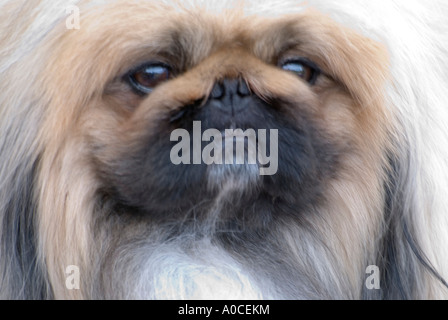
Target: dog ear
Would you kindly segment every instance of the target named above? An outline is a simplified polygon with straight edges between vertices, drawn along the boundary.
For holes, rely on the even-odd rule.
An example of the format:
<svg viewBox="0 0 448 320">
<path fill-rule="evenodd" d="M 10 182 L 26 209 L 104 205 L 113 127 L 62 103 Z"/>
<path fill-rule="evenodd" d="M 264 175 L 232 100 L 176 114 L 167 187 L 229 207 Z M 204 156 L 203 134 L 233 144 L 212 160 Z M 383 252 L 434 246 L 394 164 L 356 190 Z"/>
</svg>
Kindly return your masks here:
<svg viewBox="0 0 448 320">
<path fill-rule="evenodd" d="M 7 283 L 2 282 L 1 289 L 8 288 L 9 292 L 0 292 L 0 297 L 7 293 L 9 298 L 22 299 L 49 299 L 52 295 L 50 287 L 47 284 L 45 270 L 41 264 L 38 256 L 37 247 L 36 227 L 37 219 L 37 204 L 34 197 L 34 190 L 38 160 L 31 165 L 32 161 L 28 161 L 24 159 L 21 165 L 17 166 L 16 171 L 11 173 L 12 178 L 12 183 L 8 185 L 9 190 L 5 192 L 7 199 L 4 199 L 6 206 L 3 210 L 3 220 L 1 234 L 0 250 L 2 251 L 1 268 L 4 274 L 8 274 Z"/>
<path fill-rule="evenodd" d="M 402 156 L 389 155 L 389 163 L 388 178 L 385 183 L 385 191 L 384 220 L 382 236 L 378 243 L 376 263 L 380 269 L 381 277 L 381 290 L 368 290 L 363 286 L 362 299 L 384 299 L 388 300 L 426 298 L 427 288 L 424 279 L 430 276 L 448 289 L 448 284 L 435 268 L 420 246 L 415 226 L 414 217 L 417 213 L 413 207 L 409 188 L 414 178 L 409 169 L 409 155 L 405 150 Z"/>
</svg>

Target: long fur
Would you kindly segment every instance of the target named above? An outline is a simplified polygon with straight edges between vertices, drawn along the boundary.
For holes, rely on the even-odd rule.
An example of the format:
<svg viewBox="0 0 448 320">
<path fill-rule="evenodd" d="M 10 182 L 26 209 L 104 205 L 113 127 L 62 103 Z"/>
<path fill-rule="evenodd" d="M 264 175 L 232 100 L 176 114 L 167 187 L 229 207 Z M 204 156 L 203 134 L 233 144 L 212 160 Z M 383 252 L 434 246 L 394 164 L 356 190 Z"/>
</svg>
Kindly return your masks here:
<svg viewBox="0 0 448 320">
<path fill-rule="evenodd" d="M 227 299 L 448 299 L 448 161 L 448 4 L 444 1 L 343 1 L 310 0 L 306 9 L 300 1 L 149 1 L 147 14 L 135 1 L 114 1 L 106 5 L 92 1 L 41 1 L 11 0 L 0 3 L 0 190 L 0 298 L 11 299 Z M 287 19 L 310 8 L 330 23 L 304 18 L 304 29 L 321 30 L 320 38 L 308 43 L 319 48 L 329 61 L 344 61 L 331 69 L 344 85 L 346 91 L 336 93 L 334 109 L 327 110 L 334 121 L 327 129 L 335 135 L 330 139 L 352 139 L 340 175 L 325 188 L 328 205 L 307 209 L 312 216 L 289 216 L 270 225 L 268 232 L 228 235 L 215 223 L 228 204 L 218 198 L 210 205 L 206 221 L 189 223 L 193 212 L 186 213 L 184 220 L 150 224 L 144 219 L 130 219 L 103 193 L 96 162 L 113 166 L 110 159 L 122 154 L 109 140 L 124 144 L 138 136 L 149 119 L 159 117 L 155 110 L 146 108 L 134 117 L 127 137 L 119 134 L 120 122 L 101 103 L 107 80 L 127 62 L 126 49 L 149 37 L 158 38 L 151 30 L 127 28 L 129 23 L 165 23 L 164 16 L 189 13 L 192 25 L 211 20 L 201 16 L 216 15 L 229 25 L 228 33 L 249 26 L 244 18 L 253 14 L 268 19 Z M 259 62 L 236 50 L 218 53 L 186 78 L 178 80 L 179 94 L 173 99 L 162 87 L 150 101 L 168 106 L 173 100 L 182 101 L 210 90 L 209 83 L 194 76 L 200 74 L 211 80 L 210 70 L 226 73 L 223 56 L 246 59 L 244 63 L 229 62 L 229 66 L 245 71 L 251 84 L 261 96 L 273 93 L 287 97 L 295 95 L 288 82 L 271 83 L 269 78 L 278 76 L 277 71 L 260 67 L 259 74 L 249 70 Z M 65 30 L 66 9 L 69 4 L 79 5 L 83 13 L 80 30 Z M 377 265 L 381 272 L 381 290 L 368 290 L 365 286 L 366 266 Z M 81 277 L 80 290 L 67 290 L 65 267 L 79 265 Z M 209 52 L 208 41 L 196 43 L 197 56 Z M 360 115 L 350 115 L 343 103 L 363 107 Z M 276 44 L 274 39 L 257 50 L 263 55 Z M 118 48 L 113 45 L 116 35 L 125 38 Z M 212 36 L 205 31 L 195 37 L 207 40 Z M 100 155 L 94 161 L 89 157 L 92 149 Z M 150 12 L 160 12 L 159 20 Z M 342 28 L 330 29 L 334 22 Z M 132 16 L 138 12 L 141 21 Z"/>
</svg>

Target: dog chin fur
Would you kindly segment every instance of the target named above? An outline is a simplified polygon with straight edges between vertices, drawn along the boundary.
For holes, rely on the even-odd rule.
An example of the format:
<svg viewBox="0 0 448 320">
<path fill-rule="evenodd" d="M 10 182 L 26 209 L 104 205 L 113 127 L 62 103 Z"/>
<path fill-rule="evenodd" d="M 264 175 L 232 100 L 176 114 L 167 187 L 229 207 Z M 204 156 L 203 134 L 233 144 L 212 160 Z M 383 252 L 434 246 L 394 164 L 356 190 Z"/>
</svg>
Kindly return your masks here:
<svg viewBox="0 0 448 320">
<path fill-rule="evenodd" d="M 69 1 L 82 9 L 81 30 L 65 30 L 67 0 L 43 1 L 36 5 L 27 0 L 9 0 L 0 5 L 0 183 L 0 299 L 446 299 L 448 271 L 448 125 L 448 2 L 435 0 L 430 5 L 418 0 L 392 1 L 265 0 L 261 1 L 124 1 Z M 259 165 L 213 165 L 205 168 L 206 184 L 189 185 L 195 174 L 181 176 L 159 165 L 159 154 L 146 146 L 158 144 L 157 135 L 164 118 L 162 112 L 208 94 L 215 79 L 240 73 L 245 74 L 263 104 L 270 94 L 283 98 L 279 103 L 288 121 L 296 121 L 314 144 L 309 148 L 292 125 L 289 129 L 297 140 L 287 141 L 289 161 L 303 148 L 303 171 L 293 171 L 293 160 L 279 169 L 281 179 L 272 178 L 270 188 L 265 191 Z M 282 23 L 301 16 L 316 31 L 306 43 L 337 80 L 325 80 L 316 92 L 238 47 L 247 41 L 258 56 L 271 56 L 278 39 L 273 37 L 253 46 L 248 33 L 241 32 L 241 42 L 208 54 L 214 44 L 245 28 L 248 16 Z M 164 45 L 164 34 L 155 34 L 146 29 L 146 21 L 170 24 L 175 37 L 185 20 L 197 27 L 206 21 L 219 31 L 214 39 L 205 29 L 193 35 L 203 42 L 180 44 L 195 50 L 196 56 L 177 55 L 195 67 L 183 78 L 177 79 L 176 96 L 168 83 L 160 86 L 148 100 L 131 95 L 117 79 L 145 55 L 128 49 L 142 46 L 141 39 L 153 38 L 143 48 L 156 51 L 151 45 Z M 370 264 L 378 264 L 381 271 L 381 291 L 365 289 L 366 267 Z M 77 264 L 81 272 L 81 290 L 67 290 L 65 266 Z M 132 35 L 127 26 L 141 20 L 123 17 L 123 10 L 139 14 L 145 26 Z M 147 176 L 134 167 L 148 159 L 157 159 L 141 168 L 152 170 Z M 180 186 L 179 203 L 165 195 Z M 128 31 L 129 37 L 115 46 L 108 46 Z M 308 11 L 322 19 L 322 23 L 306 18 Z M 155 192 L 148 195 L 140 195 L 144 188 Z M 325 28 L 329 20 L 338 28 Z M 126 108 L 116 108 L 125 99 Z M 138 105 L 134 114 L 128 110 Z M 140 186 L 140 176 L 147 178 Z"/>
<path fill-rule="evenodd" d="M 139 276 L 131 286 L 132 290 L 124 297 L 128 299 L 197 300 L 223 300 L 227 299 L 246 300 L 272 299 L 275 295 L 267 290 L 261 290 L 254 278 L 245 271 L 244 267 L 240 265 L 224 251 L 211 244 L 209 240 L 205 239 L 196 243 L 197 247 L 191 252 L 183 251 L 180 245 L 175 243 L 162 245 L 144 261 L 134 261 L 139 269 Z M 137 257 L 145 256 L 145 252 L 131 252 Z M 129 265 L 133 265 L 134 258 L 130 257 L 131 261 Z M 268 285 L 263 289 L 269 289 Z"/>
</svg>

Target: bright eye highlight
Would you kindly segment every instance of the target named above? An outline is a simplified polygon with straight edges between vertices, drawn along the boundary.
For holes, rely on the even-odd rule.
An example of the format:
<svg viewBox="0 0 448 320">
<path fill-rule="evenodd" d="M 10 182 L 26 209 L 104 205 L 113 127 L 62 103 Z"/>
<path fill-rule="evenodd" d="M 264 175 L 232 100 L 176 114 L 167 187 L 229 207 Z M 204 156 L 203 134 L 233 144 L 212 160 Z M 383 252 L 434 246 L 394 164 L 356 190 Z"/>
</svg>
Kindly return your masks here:
<svg viewBox="0 0 448 320">
<path fill-rule="evenodd" d="M 295 59 L 291 59 L 281 64 L 281 68 L 286 71 L 292 72 L 305 81 L 312 85 L 315 84 L 316 80 L 320 73 L 320 70 L 314 63 L 303 58 L 299 58 Z"/>
<path fill-rule="evenodd" d="M 148 94 L 153 91 L 155 87 L 166 81 L 170 80 L 172 76 L 171 68 L 169 66 L 159 63 L 153 64 L 148 64 L 131 72 L 128 76 L 129 82 L 132 87 L 139 92 L 143 94 Z"/>
</svg>

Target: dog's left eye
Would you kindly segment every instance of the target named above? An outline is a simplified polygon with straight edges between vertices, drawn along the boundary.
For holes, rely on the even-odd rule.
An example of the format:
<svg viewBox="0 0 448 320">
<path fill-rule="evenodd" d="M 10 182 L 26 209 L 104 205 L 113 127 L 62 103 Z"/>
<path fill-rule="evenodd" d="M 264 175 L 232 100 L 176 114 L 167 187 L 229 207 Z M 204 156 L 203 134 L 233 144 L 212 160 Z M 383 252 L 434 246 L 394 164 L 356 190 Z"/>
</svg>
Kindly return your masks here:
<svg viewBox="0 0 448 320">
<path fill-rule="evenodd" d="M 306 59 L 298 58 L 299 59 L 288 60 L 282 63 L 281 64 L 281 68 L 286 71 L 292 72 L 307 82 L 312 85 L 315 84 L 316 80 L 320 73 L 320 69 L 312 62 Z"/>
<path fill-rule="evenodd" d="M 148 64 L 134 71 L 129 74 L 129 82 L 131 86 L 139 92 L 143 94 L 148 94 L 153 91 L 155 87 L 164 82 L 168 81 L 172 76 L 172 72 L 170 67 L 160 63 L 155 64 Z"/>
</svg>

